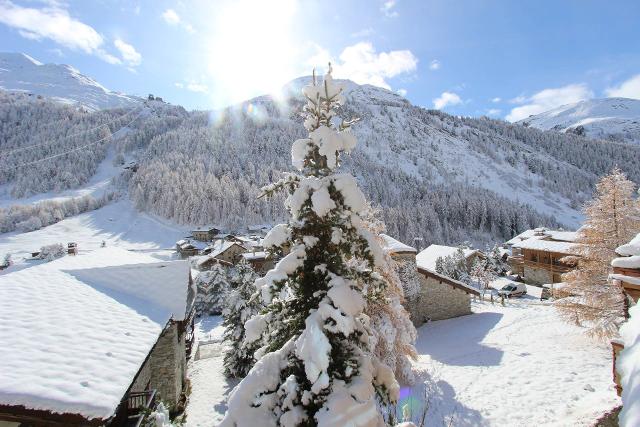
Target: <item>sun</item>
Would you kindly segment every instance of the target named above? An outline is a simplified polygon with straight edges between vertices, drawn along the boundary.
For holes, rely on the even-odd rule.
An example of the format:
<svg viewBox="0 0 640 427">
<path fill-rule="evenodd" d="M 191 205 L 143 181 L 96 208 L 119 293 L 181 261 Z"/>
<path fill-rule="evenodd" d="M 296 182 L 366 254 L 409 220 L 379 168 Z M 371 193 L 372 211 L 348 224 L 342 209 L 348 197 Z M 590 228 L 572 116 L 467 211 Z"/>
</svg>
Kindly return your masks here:
<svg viewBox="0 0 640 427">
<path fill-rule="evenodd" d="M 213 20 L 206 44 L 206 60 L 208 75 L 216 89 L 214 104 L 221 106 L 237 103 L 257 95 L 277 91 L 288 80 L 295 77 L 297 49 L 293 32 L 293 24 L 297 8 L 296 0 L 255 1 L 239 0 L 217 4 L 212 14 Z"/>
</svg>

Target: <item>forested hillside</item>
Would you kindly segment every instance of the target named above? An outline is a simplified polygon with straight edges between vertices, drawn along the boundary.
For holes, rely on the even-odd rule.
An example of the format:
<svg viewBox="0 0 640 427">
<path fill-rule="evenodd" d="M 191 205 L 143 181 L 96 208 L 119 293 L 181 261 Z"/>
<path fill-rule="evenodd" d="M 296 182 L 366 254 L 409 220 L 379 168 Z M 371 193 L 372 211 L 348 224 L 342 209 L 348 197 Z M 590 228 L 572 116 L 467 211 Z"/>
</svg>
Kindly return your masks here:
<svg viewBox="0 0 640 427">
<path fill-rule="evenodd" d="M 355 174 L 368 198 L 379 207 L 391 234 L 411 243 L 418 236 L 426 243 L 459 243 L 465 240 L 481 243 L 504 239 L 524 229 L 540 225 L 574 227 L 580 222 L 579 207 L 591 194 L 597 178 L 617 164 L 633 181 L 640 182 L 640 172 L 636 166 L 640 155 L 640 147 L 542 131 L 486 118 L 461 118 L 414 106 L 403 98 L 382 88 L 349 84 L 347 109 L 341 115 L 362 119 L 353 128 L 361 143 L 342 166 Z M 22 95 L 2 95 L 0 107 L 1 131 L 0 182 L 14 197 L 83 185 L 112 148 L 117 162 L 137 160 L 138 172 L 124 171 L 117 181 L 129 187 L 129 196 L 137 208 L 186 224 L 214 223 L 234 227 L 282 220 L 284 215 L 282 200 L 259 200 L 260 187 L 276 180 L 282 171 L 290 170 L 289 154 L 291 141 L 302 136 L 299 113 L 302 101 L 297 94 L 302 78 L 288 85 L 292 95 L 279 102 L 264 96 L 223 112 L 192 112 L 155 101 L 136 109 L 106 110 L 88 113 Z M 15 165 L 39 161 L 15 175 Z M 78 148 L 101 138 L 105 140 L 85 148 Z M 11 152 L 30 145 L 35 148 Z"/>
</svg>

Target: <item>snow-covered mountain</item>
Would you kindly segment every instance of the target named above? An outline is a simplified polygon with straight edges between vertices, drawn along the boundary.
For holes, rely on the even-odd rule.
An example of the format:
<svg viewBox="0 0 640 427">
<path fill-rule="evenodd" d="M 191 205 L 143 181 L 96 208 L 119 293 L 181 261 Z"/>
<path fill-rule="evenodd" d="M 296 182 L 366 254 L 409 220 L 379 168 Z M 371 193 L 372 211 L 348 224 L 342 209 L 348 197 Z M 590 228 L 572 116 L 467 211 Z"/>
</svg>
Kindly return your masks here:
<svg viewBox="0 0 640 427">
<path fill-rule="evenodd" d="M 562 132 L 569 132 L 595 138 L 640 144 L 640 100 L 625 98 L 604 98 L 580 101 L 572 104 L 563 105 L 543 113 L 531 116 L 518 122 L 518 123 L 544 130 L 556 130 Z"/>
<path fill-rule="evenodd" d="M 122 107 L 130 107 L 138 104 L 141 100 L 135 97 L 111 91 L 106 88 L 91 78 L 82 74 L 71 65 L 43 64 L 28 55 L 21 53 L 0 53 L 0 88 L 10 91 L 19 91 L 49 97 L 64 103 L 81 105 L 91 111 L 102 109 Z"/>
<path fill-rule="evenodd" d="M 100 171 L 113 170 L 118 189 L 128 189 L 128 196 L 138 209 L 184 224 L 214 223 L 229 227 L 281 221 L 285 215 L 282 196 L 272 201 L 258 198 L 261 186 L 277 180 L 281 172 L 291 170 L 290 150 L 293 140 L 306 136 L 299 115 L 303 102 L 299 89 L 309 78 L 292 80 L 281 97 L 261 96 L 221 112 L 192 112 L 160 102 L 146 102 L 140 116 L 124 109 L 102 110 L 88 113 L 59 104 L 40 101 L 25 95 L 0 93 L 0 120 L 8 124 L 0 129 L 0 152 L 5 149 L 6 156 L 0 155 L 0 193 L 17 204 L 26 204 L 38 194 L 59 192 L 89 186 Z M 506 239 L 527 228 L 543 225 L 577 227 L 581 221 L 580 206 L 590 197 L 598 178 L 617 165 L 633 180 L 640 183 L 640 145 L 584 138 L 570 133 L 542 132 L 537 129 L 486 118 L 464 118 L 415 106 L 403 97 L 382 88 L 346 82 L 346 103 L 340 114 L 345 118 L 360 117 L 353 129 L 360 142 L 352 154 L 344 159 L 343 167 L 356 175 L 367 197 L 380 208 L 390 234 L 410 243 L 418 236 L 426 243 L 454 244 L 467 240 L 480 243 Z M 136 160 L 136 171 L 110 166 Z M 11 217 L 4 224 L 0 216 L 0 227 L 14 230 Z M 28 220 L 31 210 L 26 209 L 20 221 Z M 81 148 L 95 139 L 103 142 Z M 26 168 L 15 169 L 16 164 L 30 164 Z"/>
</svg>

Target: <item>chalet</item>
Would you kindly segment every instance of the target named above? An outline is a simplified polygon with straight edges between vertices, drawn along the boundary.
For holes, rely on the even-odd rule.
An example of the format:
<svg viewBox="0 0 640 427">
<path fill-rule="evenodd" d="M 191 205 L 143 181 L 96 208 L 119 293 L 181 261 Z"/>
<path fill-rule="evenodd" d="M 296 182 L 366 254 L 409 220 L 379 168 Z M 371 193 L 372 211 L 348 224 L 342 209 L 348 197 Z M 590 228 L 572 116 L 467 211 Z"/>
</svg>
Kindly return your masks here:
<svg viewBox="0 0 640 427">
<path fill-rule="evenodd" d="M 213 241 L 216 235 L 220 234 L 220 229 L 213 227 L 204 227 L 206 228 L 201 228 L 193 230 L 192 233 L 193 239 L 204 242 L 209 242 Z"/>
<path fill-rule="evenodd" d="M 67 253 L 70 255 L 77 255 L 78 251 L 78 246 L 76 242 L 69 242 L 67 245 Z"/>
<path fill-rule="evenodd" d="M 189 257 L 197 255 L 199 252 L 198 248 L 188 240 L 183 239 L 176 242 L 176 251 L 180 256 L 181 259 L 185 259 Z"/>
<path fill-rule="evenodd" d="M 216 250 L 212 251 L 209 255 L 213 258 L 233 264 L 235 264 L 240 258 L 242 253 L 246 252 L 247 249 L 243 246 L 233 241 L 226 241 L 219 245 Z"/>
<path fill-rule="evenodd" d="M 429 320 L 441 320 L 471 314 L 471 297 L 480 295 L 476 289 L 463 283 L 439 274 L 435 272 L 435 260 L 444 253 L 449 254 L 449 250 L 436 253 L 432 247 L 437 245 L 433 245 L 418 254 L 416 249 L 400 242 L 385 234 L 381 234 L 384 244 L 383 248 L 396 263 L 399 275 L 402 281 L 405 294 L 405 305 L 416 328 Z M 469 254 L 470 262 L 475 257 L 480 255 L 478 251 L 470 250 Z M 452 248 L 454 253 L 456 248 Z"/>
<path fill-rule="evenodd" d="M 187 351 L 193 338 L 193 304 L 195 294 L 187 261 L 160 262 L 147 255 L 116 248 L 103 248 L 74 257 L 64 257 L 54 261 L 0 276 L 0 311 L 3 315 L 3 326 L 0 330 L 2 368 L 0 372 L 0 426 L 120 426 L 139 425 L 159 400 L 169 407 L 180 408 L 185 384 Z"/>
<path fill-rule="evenodd" d="M 248 252 L 241 254 L 241 257 L 245 259 L 251 266 L 256 273 L 260 275 L 264 275 L 268 271 L 273 268 L 275 264 L 273 260 L 267 257 L 267 253 L 264 251 L 258 251 L 254 252 Z"/>
<path fill-rule="evenodd" d="M 210 254 L 206 255 L 200 256 L 195 260 L 195 268 L 200 271 L 208 271 L 212 269 L 214 265 L 220 265 L 227 268 L 233 266 L 233 264 L 229 262 L 219 259 L 215 257 Z"/>
<path fill-rule="evenodd" d="M 562 282 L 562 274 L 569 272 L 576 266 L 572 263 L 564 259 L 573 252 L 576 247 L 577 232 L 548 230 L 544 228 L 538 228 L 533 230 L 528 230 L 506 242 L 506 246 L 511 249 L 511 256 L 507 257 L 513 274 L 518 275 L 524 279 L 525 283 L 538 285 Z"/>
<path fill-rule="evenodd" d="M 640 233 L 628 243 L 617 248 L 616 253 L 621 256 L 612 261 L 613 272 L 609 277 L 610 280 L 622 287 L 627 298 L 625 302 L 625 315 L 629 319 L 629 304 L 633 304 L 637 305 L 640 298 Z M 622 380 L 616 367 L 616 362 L 619 358 L 621 353 L 625 348 L 625 344 L 622 339 L 618 338 L 611 341 L 613 352 L 614 363 L 613 376 L 619 396 L 622 392 Z M 640 319 L 634 319 L 637 324 L 640 331 Z"/>
</svg>

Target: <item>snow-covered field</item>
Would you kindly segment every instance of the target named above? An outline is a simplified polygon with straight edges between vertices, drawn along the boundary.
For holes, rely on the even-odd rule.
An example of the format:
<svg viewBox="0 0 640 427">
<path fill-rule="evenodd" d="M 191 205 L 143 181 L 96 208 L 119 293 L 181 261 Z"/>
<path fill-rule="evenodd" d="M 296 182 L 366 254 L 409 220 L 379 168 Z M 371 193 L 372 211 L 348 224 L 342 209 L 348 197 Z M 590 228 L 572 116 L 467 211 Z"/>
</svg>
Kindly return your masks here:
<svg viewBox="0 0 640 427">
<path fill-rule="evenodd" d="M 107 246 L 117 246 L 125 249 L 145 251 L 160 259 L 168 259 L 172 254 L 176 241 L 187 235 L 190 230 L 186 227 L 181 227 L 164 220 L 136 211 L 129 200 L 123 199 L 107 205 L 99 209 L 65 219 L 57 223 L 32 232 L 24 233 L 15 232 L 0 234 L 0 256 L 11 253 L 14 264 L 0 274 L 11 272 L 18 268 L 23 268 L 33 261 L 24 261 L 30 257 L 30 253 L 39 250 L 42 246 L 57 243 L 77 242 L 80 252 L 99 248 L 103 240 Z"/>
<path fill-rule="evenodd" d="M 589 339 L 579 327 L 563 323 L 550 303 L 538 301 L 533 297 L 510 300 L 505 306 L 485 302 L 473 303 L 473 315 L 429 323 L 419 328 L 417 348 L 420 355 L 415 367 L 424 373 L 425 383 L 402 389 L 400 408 L 408 404 L 414 418 L 419 416 L 423 392 L 426 387 L 430 409 L 426 426 L 589 426 L 602 414 L 620 403 L 615 393 L 611 376 L 611 356 L 608 344 Z M 186 426 L 217 426 L 226 411 L 225 397 L 235 383 L 226 381 L 222 373 L 222 347 L 215 343 L 208 357 L 190 363 L 191 394 L 187 408 Z M 206 318 L 199 326 L 199 336 L 205 340 L 218 339 L 222 332 L 218 318 Z"/>
</svg>

